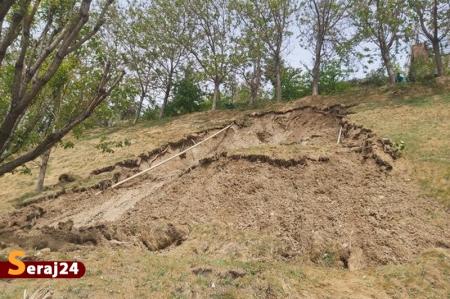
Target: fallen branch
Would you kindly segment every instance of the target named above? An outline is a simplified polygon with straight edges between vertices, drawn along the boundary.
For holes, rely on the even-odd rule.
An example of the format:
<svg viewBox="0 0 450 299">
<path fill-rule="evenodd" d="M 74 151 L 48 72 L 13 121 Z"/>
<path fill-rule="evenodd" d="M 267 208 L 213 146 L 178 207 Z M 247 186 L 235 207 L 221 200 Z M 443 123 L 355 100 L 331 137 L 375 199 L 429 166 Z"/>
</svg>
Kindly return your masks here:
<svg viewBox="0 0 450 299">
<path fill-rule="evenodd" d="M 223 132 L 229 129 L 233 124 L 231 124 L 212 135 L 203 140 L 184 150 L 171 157 L 156 164 L 147 169 L 144 170 L 136 174 L 117 183 L 111 186 L 111 190 L 127 182 L 148 172 L 164 164 L 177 157 L 182 155 L 203 143 L 213 138 Z M 104 190 L 103 190 L 95 194 L 97 195 L 101 194 Z"/>
</svg>

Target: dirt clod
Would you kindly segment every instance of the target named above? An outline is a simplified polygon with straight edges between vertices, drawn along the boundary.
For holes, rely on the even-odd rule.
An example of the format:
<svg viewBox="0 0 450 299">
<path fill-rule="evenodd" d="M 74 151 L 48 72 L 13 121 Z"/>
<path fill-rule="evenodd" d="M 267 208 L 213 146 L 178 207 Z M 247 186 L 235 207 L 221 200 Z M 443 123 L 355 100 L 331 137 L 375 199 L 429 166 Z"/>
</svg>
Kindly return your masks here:
<svg viewBox="0 0 450 299">
<path fill-rule="evenodd" d="M 91 175 L 98 175 L 106 172 L 110 172 L 114 170 L 115 169 L 115 165 L 112 165 L 108 166 L 101 168 L 95 170 L 91 172 Z"/>
<path fill-rule="evenodd" d="M 70 219 L 64 222 L 59 222 L 58 225 L 58 229 L 65 231 L 71 231 L 73 227 L 74 224 L 72 220 Z"/>
<path fill-rule="evenodd" d="M 153 225 L 140 228 L 140 238 L 142 242 L 148 250 L 152 251 L 156 251 L 164 249 L 172 245 L 178 246 L 184 241 L 185 241 L 189 233 L 189 229 L 185 226 L 175 225 L 168 223 L 162 222 L 164 223 L 157 223 Z"/>
<path fill-rule="evenodd" d="M 245 270 L 241 269 L 232 269 L 220 274 L 222 275 L 219 275 L 224 278 L 228 278 L 235 279 L 243 277 L 247 274 Z"/>
<path fill-rule="evenodd" d="M 192 273 L 196 274 L 194 275 L 205 276 L 212 273 L 213 272 L 211 268 L 207 267 L 197 267 L 192 269 Z"/>
<path fill-rule="evenodd" d="M 59 183 L 64 184 L 73 182 L 77 180 L 77 177 L 75 175 L 68 173 L 64 173 L 66 174 L 61 174 L 58 179 Z"/>
</svg>

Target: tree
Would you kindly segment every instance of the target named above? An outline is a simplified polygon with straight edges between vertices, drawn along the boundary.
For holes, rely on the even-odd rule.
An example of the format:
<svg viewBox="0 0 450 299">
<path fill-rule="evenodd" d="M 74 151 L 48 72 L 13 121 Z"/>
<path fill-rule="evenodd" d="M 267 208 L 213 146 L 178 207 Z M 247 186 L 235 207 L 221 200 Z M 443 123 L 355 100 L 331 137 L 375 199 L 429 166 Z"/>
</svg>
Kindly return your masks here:
<svg viewBox="0 0 450 299">
<path fill-rule="evenodd" d="M 183 7 L 178 0 L 155 0 L 148 3 L 137 1 L 132 2 L 129 6 L 120 13 L 119 17 L 115 19 L 115 25 L 110 30 L 115 32 L 116 39 L 121 42 L 122 51 L 126 58 L 127 64 L 141 91 L 135 121 L 137 122 L 141 114 L 144 101 L 150 98 L 150 89 L 162 96 L 162 102 L 159 111 L 159 118 L 163 117 L 173 88 L 174 78 L 178 70 L 183 63 L 187 53 L 186 49 L 180 45 L 178 37 L 183 35 L 187 28 Z"/>
<path fill-rule="evenodd" d="M 160 119 L 164 116 L 165 111 L 174 83 L 174 78 L 186 55 L 186 51 L 184 47 L 180 47 L 178 36 L 183 36 L 187 29 L 186 21 L 182 11 L 182 7 L 178 5 L 179 0 L 153 0 L 149 13 L 148 25 L 146 30 L 152 32 L 151 38 L 147 41 L 152 47 L 156 77 L 157 82 L 163 91 L 163 100 L 160 111 Z"/>
<path fill-rule="evenodd" d="M 66 58 L 61 65 L 56 73 L 43 89 L 36 100 L 38 104 L 35 112 L 37 124 L 35 128 L 28 126 L 20 135 L 21 139 L 25 140 L 29 146 L 42 139 L 49 134 L 61 129 L 75 115 L 79 113 L 79 106 L 83 104 L 85 96 L 80 90 L 86 91 L 93 87 L 92 82 L 96 82 L 95 77 L 98 76 L 98 70 L 92 67 L 92 62 L 88 58 L 93 58 L 98 54 L 104 55 L 104 50 L 100 43 L 96 42 L 88 45 L 85 51 L 75 53 Z M 41 155 L 41 160 L 38 164 L 39 168 L 39 173 L 35 191 L 42 191 L 44 188 L 44 182 L 51 152 L 55 147 L 60 146 L 65 149 L 73 147 L 75 145 L 70 141 L 65 142 L 61 141 L 51 147 Z M 104 109 L 95 109 L 95 116 L 90 118 L 102 118 L 105 113 Z M 81 128 L 78 127 L 75 136 L 79 136 Z M 103 102 L 99 105 L 110 108 L 107 104 Z"/>
<path fill-rule="evenodd" d="M 77 64 L 77 60 L 73 56 L 63 62 L 58 70 L 42 91 L 39 96 L 45 105 L 44 111 L 42 114 L 43 116 L 36 131 L 36 137 L 41 138 L 50 132 L 55 132 L 57 125 L 61 124 L 61 118 L 65 116 L 62 112 L 61 107 L 63 105 L 62 101 L 68 99 L 68 97 L 63 97 L 65 93 L 65 90 L 71 78 L 72 73 Z M 39 164 L 39 173 L 35 191 L 41 192 L 44 188 L 44 181 L 52 148 L 48 148 L 41 156 L 41 161 Z M 24 139 L 30 140 L 30 137 Z M 26 133 L 30 133 L 29 129 Z"/>
<path fill-rule="evenodd" d="M 449 35 L 450 29 L 450 2 L 447 0 L 409 0 L 410 5 L 415 14 L 416 19 L 419 24 L 424 36 L 428 39 L 432 46 L 433 50 L 437 73 L 438 77 L 444 75 L 444 67 L 442 59 L 442 55 L 440 45 L 441 41 L 445 39 Z"/>
<path fill-rule="evenodd" d="M 275 80 L 274 85 L 275 93 L 275 99 L 279 101 L 282 99 L 281 85 L 282 65 L 282 54 L 287 37 L 291 34 L 289 30 L 290 19 L 295 9 L 292 0 L 248 0 L 249 11 L 249 15 L 253 20 L 252 22 L 259 28 L 256 34 L 264 43 L 271 56 L 271 59 L 275 73 Z"/>
<path fill-rule="evenodd" d="M 354 8 L 352 18 L 361 36 L 373 42 L 379 49 L 383 64 L 387 72 L 390 84 L 394 85 L 396 81 L 395 71 L 394 67 L 392 49 L 394 45 L 399 39 L 407 24 L 406 3 L 402 0 L 356 0 L 352 2 Z"/>
<path fill-rule="evenodd" d="M 17 1 L 3 1 L 0 5 L 0 76 L 7 79 L 6 87 L 1 90 L 2 94 L 3 106 L 7 107 L 1 117 L 2 121 L 0 125 L 0 176 L 36 158 L 44 153 L 63 138 L 67 133 L 91 115 L 97 106 L 104 101 L 122 78 L 122 74 L 115 75 L 110 63 L 104 63 L 103 71 L 96 69 L 96 73 L 89 93 L 79 105 L 76 114 L 72 114 L 69 120 L 60 128 L 47 134 L 35 144 L 23 139 L 23 133 L 29 128 L 35 128 L 46 115 L 39 113 L 39 95 L 67 58 L 79 51 L 83 51 L 83 45 L 94 37 L 101 27 L 112 0 L 106 1 L 97 13 L 95 20 L 90 19 L 91 0 L 69 1 L 60 1 L 21 0 Z"/>
<path fill-rule="evenodd" d="M 212 106 L 212 110 L 216 109 L 217 103 L 220 98 L 220 87 L 223 83 L 231 70 L 231 58 L 233 54 L 233 40 L 234 30 L 232 24 L 232 17 L 227 0 L 187 0 L 185 8 L 188 15 L 190 28 L 183 39 L 183 44 L 187 50 L 191 53 L 200 66 L 205 76 L 213 83 L 214 87 Z"/>
<path fill-rule="evenodd" d="M 301 39 L 306 47 L 312 49 L 313 57 L 312 80 L 312 95 L 315 96 L 319 94 L 319 88 L 321 65 L 325 58 L 329 58 L 333 53 L 328 53 L 325 51 L 339 50 L 340 46 L 345 44 L 348 39 L 345 35 L 349 30 L 342 25 L 348 16 L 348 10 L 350 5 L 350 1 L 344 0 L 307 0 L 302 2 L 301 9 L 299 14 L 300 32 Z"/>
<path fill-rule="evenodd" d="M 107 29 L 112 33 L 112 39 L 117 42 L 116 51 L 124 56 L 125 64 L 129 71 L 128 76 L 131 82 L 135 82 L 139 91 L 137 107 L 134 120 L 135 125 L 140 118 L 145 100 L 149 97 L 149 92 L 153 85 L 154 78 L 152 77 L 153 65 L 153 58 L 151 50 L 151 45 L 147 45 L 149 32 L 144 24 L 147 17 L 147 7 L 143 6 L 135 2 L 124 10 L 116 10 Z"/>
<path fill-rule="evenodd" d="M 265 29 L 257 23 L 257 19 L 254 15 L 254 8 L 251 2 L 247 1 L 236 0 L 231 3 L 236 16 L 236 25 L 240 30 L 241 33 L 237 40 L 234 61 L 235 68 L 237 69 L 237 73 L 244 79 L 250 91 L 249 101 L 252 106 L 258 99 L 262 82 L 263 72 L 263 62 L 268 53 L 265 44 L 261 38 L 262 34 L 260 31 Z"/>
</svg>

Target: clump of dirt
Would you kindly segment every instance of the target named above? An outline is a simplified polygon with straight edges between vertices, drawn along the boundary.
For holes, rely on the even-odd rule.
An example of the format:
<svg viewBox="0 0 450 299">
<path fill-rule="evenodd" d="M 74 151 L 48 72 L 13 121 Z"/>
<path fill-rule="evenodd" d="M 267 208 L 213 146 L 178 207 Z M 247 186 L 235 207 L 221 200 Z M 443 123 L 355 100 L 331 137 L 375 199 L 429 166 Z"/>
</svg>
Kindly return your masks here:
<svg viewBox="0 0 450 299">
<path fill-rule="evenodd" d="M 224 241 L 211 234 L 192 234 L 192 228 L 213 225 L 220 230 L 255 234 L 273 241 L 270 258 L 288 259 L 301 257 L 317 264 L 340 267 L 356 270 L 369 265 L 405 262 L 428 247 L 449 246 L 450 232 L 448 213 L 438 203 L 420 196 L 417 187 L 394 168 L 398 156 L 393 144 L 376 136 L 372 131 L 346 121 L 344 107 L 334 106 L 324 109 L 305 107 L 290 110 L 255 113 L 235 122 L 227 131 L 149 173 L 114 190 L 95 195 L 88 187 L 83 190 L 68 190 L 58 197 L 25 207 L 3 218 L 0 224 L 0 237 L 8 236 L 5 241 L 23 246 L 60 248 L 65 245 L 103 245 L 110 241 L 123 242 L 156 251 L 187 246 L 195 238 L 205 239 L 212 244 Z M 95 188 L 105 190 L 115 182 L 151 166 L 180 152 L 214 133 L 219 128 L 213 128 L 170 143 L 131 159 L 92 172 L 92 176 L 112 174 L 96 184 Z M 236 244 L 235 248 L 253 248 L 251 242 L 231 238 L 229 244 Z M 205 254 L 220 255 L 227 251 L 224 246 L 210 246 Z M 261 258 L 262 253 L 252 251 L 249 258 Z M 338 134 L 342 134 L 338 145 Z"/>
<path fill-rule="evenodd" d="M 152 251 L 156 251 L 160 250 L 165 249 L 172 245 L 177 246 L 187 239 L 189 232 L 189 228 L 186 226 L 178 225 L 174 225 L 171 223 L 163 222 L 158 223 L 152 223 L 152 225 L 145 224 L 137 229 L 136 234 L 140 240 L 145 246 L 148 250 Z"/>
<path fill-rule="evenodd" d="M 221 158 L 226 157 L 231 160 L 246 160 L 252 162 L 260 162 L 269 164 L 275 166 L 280 166 L 287 167 L 299 165 L 306 165 L 308 160 L 313 161 L 318 161 L 325 162 L 329 161 L 329 157 L 320 157 L 316 159 L 308 157 L 302 157 L 298 159 L 283 159 L 273 158 L 269 156 L 265 155 L 258 154 L 258 155 L 254 154 L 246 155 L 229 155 L 225 152 L 220 155 L 218 155 L 200 160 L 198 165 L 192 167 L 187 171 L 190 171 L 195 168 L 199 166 L 206 166 L 212 163 L 217 161 Z"/>
<path fill-rule="evenodd" d="M 108 230 L 105 226 L 101 225 L 93 227 L 83 228 L 73 228 L 73 221 L 69 220 L 67 221 L 58 223 L 57 227 L 53 227 L 45 226 L 36 230 L 30 230 L 29 228 L 25 230 L 9 230 L 10 234 L 6 233 L 9 231 L 2 231 L 2 239 L 5 243 L 18 245 L 24 248 L 29 248 L 38 249 L 49 248 L 52 250 L 60 250 L 63 248 L 69 248 L 75 245 L 97 245 L 108 237 Z"/>
<path fill-rule="evenodd" d="M 111 166 L 107 166 L 102 168 L 96 169 L 91 172 L 91 175 L 98 175 L 106 172 L 110 172 L 114 170 L 115 169 L 115 165 L 109 165 Z"/>
<path fill-rule="evenodd" d="M 34 226 L 36 222 L 36 220 L 43 216 L 47 212 L 41 207 L 36 205 L 32 205 L 24 209 L 19 209 L 13 212 L 7 217 L 0 219 L 0 228 L 13 228 L 28 229 Z"/>
<path fill-rule="evenodd" d="M 135 168 L 139 166 L 139 159 L 129 159 L 116 163 L 117 166 L 125 168 Z"/>
<path fill-rule="evenodd" d="M 61 174 L 58 179 L 58 182 L 61 184 L 65 184 L 69 183 L 74 182 L 78 179 L 75 175 L 68 173 L 64 173 L 66 174 Z"/>
</svg>

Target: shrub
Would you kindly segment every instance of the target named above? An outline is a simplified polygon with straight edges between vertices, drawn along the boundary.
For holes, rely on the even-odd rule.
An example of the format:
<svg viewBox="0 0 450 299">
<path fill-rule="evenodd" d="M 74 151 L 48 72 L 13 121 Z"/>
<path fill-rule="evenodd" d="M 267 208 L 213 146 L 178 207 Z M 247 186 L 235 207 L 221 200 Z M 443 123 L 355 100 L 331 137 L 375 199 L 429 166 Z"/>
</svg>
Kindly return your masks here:
<svg viewBox="0 0 450 299">
<path fill-rule="evenodd" d="M 284 100 L 291 100 L 300 98 L 308 95 L 311 93 L 311 89 L 310 76 L 306 73 L 301 70 L 296 68 L 287 67 L 283 69 L 281 78 L 282 98 Z"/>
<path fill-rule="evenodd" d="M 176 83 L 174 87 L 174 96 L 172 101 L 167 104 L 166 111 L 166 116 L 172 116 L 199 111 L 202 106 L 202 92 L 194 78 L 189 71 L 186 71 L 183 78 Z"/>
<path fill-rule="evenodd" d="M 416 60 L 411 64 L 408 77 L 411 82 L 423 82 L 421 83 L 432 81 L 434 78 L 434 73 L 435 67 L 433 62 L 432 59 L 419 58 Z"/>
<path fill-rule="evenodd" d="M 332 94 L 344 91 L 351 87 L 351 83 L 344 81 L 344 80 L 348 74 L 348 70 L 344 69 L 342 63 L 338 61 L 331 61 L 331 62 L 323 64 L 320 75 L 319 90 L 321 94 Z"/>
<path fill-rule="evenodd" d="M 382 86 L 386 84 L 387 80 L 387 75 L 386 77 L 384 68 L 378 68 L 378 69 L 370 71 L 366 76 L 362 82 L 363 85 L 378 86 Z"/>
<path fill-rule="evenodd" d="M 155 120 L 159 119 L 160 111 L 160 107 L 158 106 L 153 107 L 149 106 L 144 110 L 142 118 L 146 120 Z"/>
</svg>

